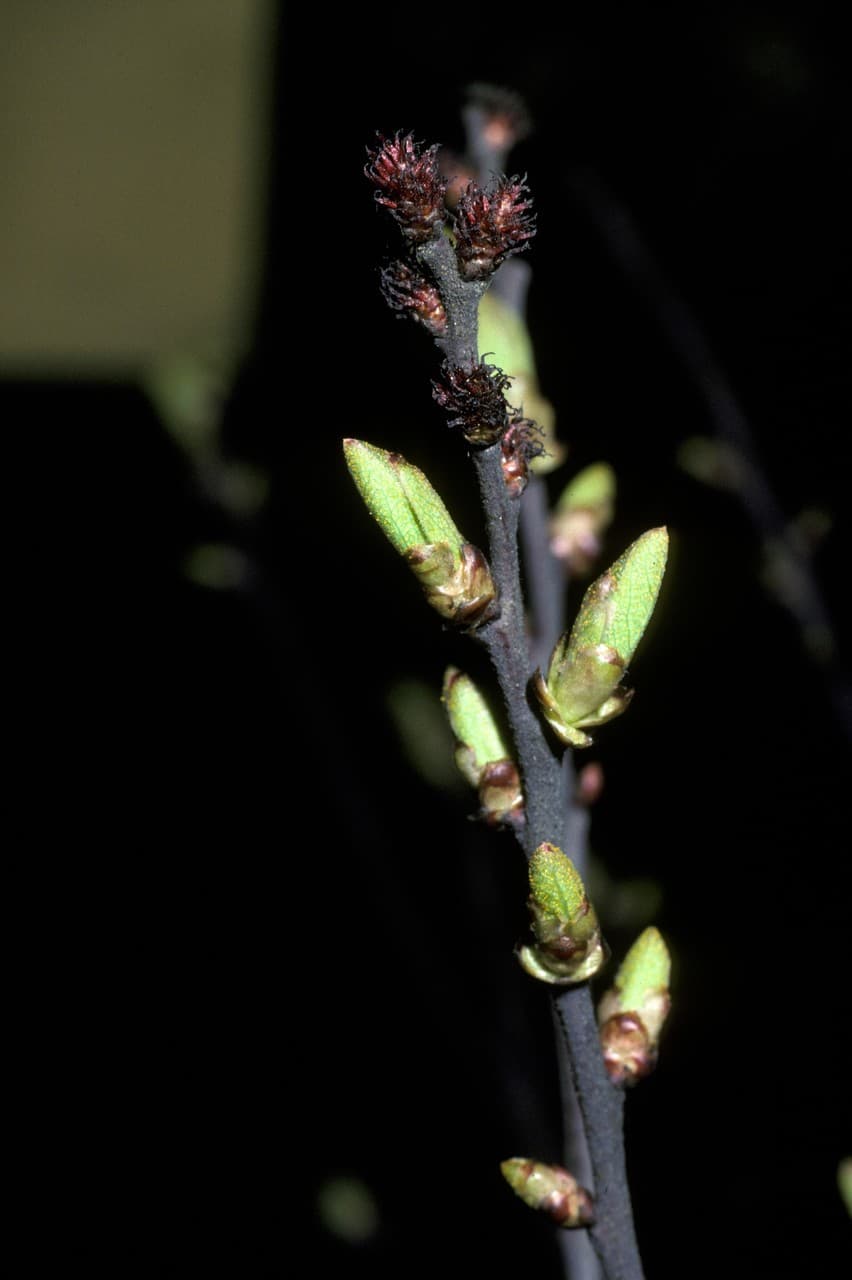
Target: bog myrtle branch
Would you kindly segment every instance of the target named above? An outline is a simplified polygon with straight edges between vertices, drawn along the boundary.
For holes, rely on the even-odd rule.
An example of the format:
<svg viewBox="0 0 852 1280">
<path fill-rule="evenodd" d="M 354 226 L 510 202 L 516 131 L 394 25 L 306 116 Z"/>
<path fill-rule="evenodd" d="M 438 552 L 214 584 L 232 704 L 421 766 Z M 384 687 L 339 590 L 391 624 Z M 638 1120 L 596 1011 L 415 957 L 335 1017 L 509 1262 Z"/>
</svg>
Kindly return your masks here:
<svg viewBox="0 0 852 1280">
<path fill-rule="evenodd" d="M 379 203 L 398 223 L 403 255 L 382 272 L 382 290 L 390 306 L 425 326 L 443 356 L 432 391 L 473 461 L 487 536 L 487 554 L 467 543 L 424 473 L 412 462 L 360 440 L 344 441 L 347 466 L 371 514 L 420 582 L 427 600 L 443 619 L 485 647 L 505 708 L 510 741 L 505 740 L 482 692 L 458 668 L 447 669 L 442 696 L 457 743 L 456 763 L 479 794 L 481 819 L 512 828 L 529 862 L 531 938 L 518 957 L 530 977 L 551 987 L 562 1072 L 572 1082 L 591 1168 L 593 1188 L 583 1187 L 571 1170 L 543 1163 L 532 1155 L 512 1156 L 500 1166 L 507 1182 L 526 1203 L 549 1214 L 560 1228 L 588 1232 L 605 1280 L 643 1280 L 625 1166 L 623 1131 L 624 1088 L 652 1068 L 668 999 L 667 952 L 656 929 L 641 936 L 596 1015 L 589 982 L 607 960 L 608 949 L 583 881 L 583 825 L 576 812 L 571 751 L 591 744 L 591 730 L 625 711 L 633 694 L 622 682 L 655 605 L 666 561 L 667 531 L 655 528 L 642 535 L 588 588 L 572 628 L 561 635 L 565 579 L 555 550 L 544 488 L 533 472 L 552 427 L 523 416 L 531 402 L 550 412 L 537 390 L 531 347 L 516 305 L 524 292 L 514 284 L 487 311 L 496 343 L 505 345 L 507 370 L 480 353 L 479 319 L 499 267 L 527 249 L 536 227 L 526 179 L 480 173 L 488 158 L 504 158 L 518 134 L 518 103 L 483 93 L 473 111 L 479 178 L 452 192 L 435 146 L 424 148 L 410 134 L 378 139 L 365 170 Z M 602 471 L 575 481 L 573 498 L 560 504 L 558 538 L 591 561 L 612 500 Z M 519 553 L 519 520 L 528 485 L 535 494 L 524 537 L 533 618 L 526 613 Z M 572 1280 L 592 1274 L 576 1251 L 565 1252 Z"/>
</svg>

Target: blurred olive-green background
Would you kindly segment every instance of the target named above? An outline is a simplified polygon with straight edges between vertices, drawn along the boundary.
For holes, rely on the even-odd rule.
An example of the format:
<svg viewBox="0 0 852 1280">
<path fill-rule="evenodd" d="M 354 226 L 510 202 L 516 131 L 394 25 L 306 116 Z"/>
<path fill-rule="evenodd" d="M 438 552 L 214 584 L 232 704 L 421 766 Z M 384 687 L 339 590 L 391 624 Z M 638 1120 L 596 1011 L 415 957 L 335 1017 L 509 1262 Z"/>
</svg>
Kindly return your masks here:
<svg viewBox="0 0 852 1280">
<path fill-rule="evenodd" d="M 257 294 L 267 176 L 276 8 L 270 0 L 152 0 L 145 4 L 105 0 L 9 0 L 2 6 L 0 164 L 4 176 L 0 193 L 0 368 L 15 373 L 125 374 L 162 353 L 178 350 L 216 356 L 245 347 Z"/>
</svg>

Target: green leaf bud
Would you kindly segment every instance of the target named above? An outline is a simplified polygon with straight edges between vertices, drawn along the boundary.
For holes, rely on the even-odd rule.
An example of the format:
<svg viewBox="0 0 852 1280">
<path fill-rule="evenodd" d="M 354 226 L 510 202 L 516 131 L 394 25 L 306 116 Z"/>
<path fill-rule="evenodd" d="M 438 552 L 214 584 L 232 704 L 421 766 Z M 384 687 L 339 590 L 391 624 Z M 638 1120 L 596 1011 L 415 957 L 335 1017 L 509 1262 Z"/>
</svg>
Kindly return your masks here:
<svg viewBox="0 0 852 1280">
<path fill-rule="evenodd" d="M 669 988 L 671 961 L 668 949 L 659 931 L 650 925 L 632 945 L 616 975 L 613 987 L 605 993 L 598 1007 L 598 1018 L 606 1070 L 616 1084 L 631 1085 L 651 1072 L 656 1064 L 660 1034 L 670 1007 Z"/>
<path fill-rule="evenodd" d="M 457 744 L 455 758 L 459 769 L 470 784 L 478 789 L 481 807 L 480 816 L 492 825 L 507 822 L 516 825 L 523 820 L 523 800 L 518 772 L 499 726 L 482 694 L 470 678 L 455 667 L 449 667 L 445 673 L 442 697 Z"/>
<path fill-rule="evenodd" d="M 552 652 L 546 680 L 537 671 L 534 687 L 546 719 L 562 742 L 578 747 L 589 746 L 593 740 L 582 730 L 602 724 L 625 711 L 633 693 L 618 686 L 652 615 L 664 574 L 669 537 L 664 526 L 647 532 L 634 542 L 610 568 L 587 589 L 570 634 L 562 635 Z"/>
<path fill-rule="evenodd" d="M 617 973 L 614 985 L 619 990 L 622 1007 L 640 1010 L 648 996 L 660 991 L 668 989 L 671 969 L 671 958 L 667 947 L 658 929 L 649 925 L 631 947 Z"/>
<path fill-rule="evenodd" d="M 569 985 L 579 983 L 593 976 L 605 962 L 607 955 L 594 909 L 587 896 L 583 882 L 572 861 L 555 845 L 545 842 L 538 846 L 530 859 L 528 870 L 530 889 L 528 904 L 536 944 L 519 948 L 519 959 L 526 971 L 538 979 L 556 985 Z"/>
<path fill-rule="evenodd" d="M 392 545 L 404 558 L 419 581 L 429 602 L 446 620 L 472 629 L 496 615 L 496 592 L 487 562 L 481 551 L 464 540 L 439 496 L 423 473 L 401 456 L 358 440 L 346 439 L 343 444 L 347 466 L 368 509 Z"/>
<path fill-rule="evenodd" d="M 579 472 L 564 489 L 557 503 L 550 521 L 550 544 L 553 555 L 564 561 L 572 573 L 587 573 L 600 553 L 601 536 L 612 520 L 614 508 L 616 482 L 614 470 L 605 461 L 590 465 Z"/>
<path fill-rule="evenodd" d="M 592 1197 L 567 1170 L 557 1165 L 551 1165 L 525 1158 L 516 1157 L 505 1160 L 500 1165 L 501 1171 L 508 1184 L 519 1198 L 530 1207 L 545 1213 L 556 1225 L 567 1229 L 591 1226 L 595 1219 Z"/>
<path fill-rule="evenodd" d="M 473 785 L 477 785 L 480 773 L 486 764 L 509 757 L 510 753 L 497 723 L 485 699 L 470 677 L 454 667 L 449 667 L 445 673 L 442 695 L 452 730 L 460 746 L 457 755 L 460 770 Z"/>
<path fill-rule="evenodd" d="M 439 496 L 423 473 L 397 453 L 392 453 L 358 440 L 346 439 L 343 443 L 347 466 L 368 509 L 396 550 L 404 555 L 413 547 L 429 544 L 447 544 L 457 563 L 460 558 L 460 548 L 464 540 Z"/>
</svg>

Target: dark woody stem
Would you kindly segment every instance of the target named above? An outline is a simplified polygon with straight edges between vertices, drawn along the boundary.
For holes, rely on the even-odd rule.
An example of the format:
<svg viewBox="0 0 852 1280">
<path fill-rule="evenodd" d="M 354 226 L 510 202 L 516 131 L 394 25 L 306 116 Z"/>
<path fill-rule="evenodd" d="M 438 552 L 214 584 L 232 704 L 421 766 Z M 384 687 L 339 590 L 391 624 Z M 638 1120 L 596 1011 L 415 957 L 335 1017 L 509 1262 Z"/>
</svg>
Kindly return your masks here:
<svg viewBox="0 0 852 1280">
<path fill-rule="evenodd" d="M 479 303 L 487 287 L 487 281 L 464 281 L 459 274 L 453 247 L 444 234 L 440 234 L 417 250 L 417 259 L 432 273 L 447 315 L 447 332 L 435 341 L 452 364 L 465 367 L 479 363 L 477 344 Z"/>
<path fill-rule="evenodd" d="M 477 637 L 488 651 L 506 704 L 524 789 L 526 822 L 523 843 L 527 858 L 545 839 L 565 847 L 567 818 L 563 796 L 561 759 L 545 737 L 542 724 L 529 699 L 530 664 L 520 580 L 518 537 L 519 500 L 510 497 L 503 476 L 499 444 L 473 454 L 489 540 L 489 561 L 500 604 L 500 615 L 477 632 Z"/>
<path fill-rule="evenodd" d="M 563 800 L 562 762 L 545 737 L 545 731 L 528 698 L 530 667 L 524 622 L 517 548 L 518 500 L 510 498 L 503 479 L 499 445 L 475 453 L 474 458 L 489 536 L 490 563 L 501 606 L 500 616 L 476 633 L 489 653 L 506 705 L 525 796 L 526 823 L 521 838 L 527 858 L 544 840 L 569 848 L 569 811 Z M 611 1084 L 604 1067 L 592 997 L 587 983 L 554 995 L 556 1021 L 582 1117 L 593 1175 L 596 1224 L 588 1230 L 606 1280 L 642 1280 L 643 1272 L 634 1230 L 623 1143 L 623 1093 Z"/>
<path fill-rule="evenodd" d="M 473 451 L 489 544 L 489 561 L 500 604 L 499 615 L 474 633 L 488 652 L 505 702 L 525 797 L 525 826 L 519 836 L 527 858 L 545 840 L 570 849 L 571 813 L 566 800 L 562 750 L 555 748 L 530 700 L 529 684 L 532 671 L 525 622 L 518 548 L 519 498 L 510 496 L 503 475 L 500 443 Z M 642 1280 L 643 1272 L 634 1231 L 623 1144 L 623 1094 L 612 1086 L 605 1071 L 589 984 L 581 984 L 554 997 L 558 1044 L 574 1086 L 585 1130 L 594 1181 L 596 1224 L 588 1230 L 605 1280 Z M 437 343 L 452 364 L 468 366 L 478 363 L 477 332 L 478 307 L 485 285 L 460 279 L 452 244 L 442 235 L 417 250 L 418 260 L 431 271 L 447 313 L 447 332 Z"/>
</svg>

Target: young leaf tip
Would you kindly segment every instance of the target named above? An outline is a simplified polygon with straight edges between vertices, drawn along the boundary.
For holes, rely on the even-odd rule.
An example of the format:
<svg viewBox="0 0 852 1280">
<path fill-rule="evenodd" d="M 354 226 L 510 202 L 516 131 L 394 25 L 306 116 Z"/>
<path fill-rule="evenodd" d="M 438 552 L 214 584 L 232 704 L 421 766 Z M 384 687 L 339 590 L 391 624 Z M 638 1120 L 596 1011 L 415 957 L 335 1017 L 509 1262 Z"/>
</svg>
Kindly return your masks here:
<svg viewBox="0 0 852 1280">
<path fill-rule="evenodd" d="M 671 970 L 671 956 L 662 935 L 655 926 L 647 926 L 630 948 L 616 975 L 615 984 L 619 991 L 623 1008 L 640 1010 L 648 994 L 662 990 L 668 990 Z"/>
<path fill-rule="evenodd" d="M 442 501 L 422 471 L 398 453 L 388 451 L 360 440 L 347 438 L 343 443 L 345 457 L 349 471 L 367 507 L 397 551 L 404 555 L 415 547 L 446 543 L 456 564 L 459 560 L 463 537 L 456 527 Z"/>
<path fill-rule="evenodd" d="M 548 842 L 544 842 L 537 847 L 530 859 L 528 871 L 532 897 L 541 911 L 567 921 L 573 920 L 582 906 L 586 897 L 583 882 L 572 861 L 560 848 Z"/>
<path fill-rule="evenodd" d="M 624 1086 L 633 1086 L 654 1069 L 657 1059 L 660 1035 L 671 1006 L 669 987 L 671 964 L 668 948 L 657 927 L 649 926 L 643 931 L 630 948 L 616 976 L 613 987 L 605 993 L 598 1007 L 598 1017 L 605 1069 L 613 1083 Z"/>
</svg>

